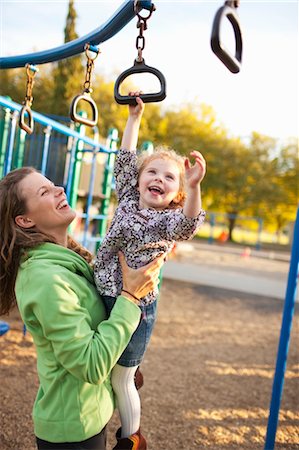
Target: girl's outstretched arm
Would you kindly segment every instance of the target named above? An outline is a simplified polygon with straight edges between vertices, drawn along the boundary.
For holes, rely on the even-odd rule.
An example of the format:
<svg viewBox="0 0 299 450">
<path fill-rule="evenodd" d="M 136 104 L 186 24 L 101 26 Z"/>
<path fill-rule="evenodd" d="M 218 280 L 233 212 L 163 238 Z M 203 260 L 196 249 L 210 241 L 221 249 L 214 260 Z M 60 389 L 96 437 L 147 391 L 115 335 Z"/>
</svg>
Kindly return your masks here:
<svg viewBox="0 0 299 450">
<path fill-rule="evenodd" d="M 132 151 L 135 151 L 137 146 L 139 130 L 141 120 L 145 105 L 144 104 L 139 96 L 138 98 L 139 92 L 130 92 L 129 95 L 136 96 L 137 105 L 129 105 L 129 115 L 123 135 L 121 144 L 121 148 Z"/>
</svg>

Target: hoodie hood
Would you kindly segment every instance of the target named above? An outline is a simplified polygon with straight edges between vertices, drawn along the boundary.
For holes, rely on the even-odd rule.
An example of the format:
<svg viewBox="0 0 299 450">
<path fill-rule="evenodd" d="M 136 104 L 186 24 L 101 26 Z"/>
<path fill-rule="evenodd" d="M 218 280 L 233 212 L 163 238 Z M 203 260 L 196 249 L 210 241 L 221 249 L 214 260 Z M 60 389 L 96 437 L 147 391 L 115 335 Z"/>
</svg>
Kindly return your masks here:
<svg viewBox="0 0 299 450">
<path fill-rule="evenodd" d="M 83 276 L 91 283 L 93 283 L 93 269 L 82 257 L 73 251 L 60 245 L 51 243 L 44 243 L 37 247 L 36 248 L 24 251 L 21 261 L 21 269 L 26 269 L 29 265 L 34 264 L 42 265 L 46 268 L 48 264 L 52 266 L 55 265 L 60 266 L 72 272 Z"/>
</svg>

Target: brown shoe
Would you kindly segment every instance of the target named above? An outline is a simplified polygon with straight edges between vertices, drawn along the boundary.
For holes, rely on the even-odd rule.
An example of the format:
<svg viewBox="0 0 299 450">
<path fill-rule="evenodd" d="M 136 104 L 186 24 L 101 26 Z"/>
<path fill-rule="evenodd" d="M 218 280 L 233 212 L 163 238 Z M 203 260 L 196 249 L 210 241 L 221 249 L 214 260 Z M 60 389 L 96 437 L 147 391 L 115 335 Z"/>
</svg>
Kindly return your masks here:
<svg viewBox="0 0 299 450">
<path fill-rule="evenodd" d="M 141 435 L 140 430 L 140 428 L 137 432 L 130 436 L 126 438 L 121 438 L 121 429 L 118 429 L 117 433 L 116 434 L 117 443 L 113 450 L 146 450 L 147 446 L 145 438 Z"/>
<path fill-rule="evenodd" d="M 134 380 L 136 389 L 138 390 L 142 387 L 144 383 L 144 379 L 143 375 L 138 366 L 137 371 L 136 369 Z"/>
</svg>

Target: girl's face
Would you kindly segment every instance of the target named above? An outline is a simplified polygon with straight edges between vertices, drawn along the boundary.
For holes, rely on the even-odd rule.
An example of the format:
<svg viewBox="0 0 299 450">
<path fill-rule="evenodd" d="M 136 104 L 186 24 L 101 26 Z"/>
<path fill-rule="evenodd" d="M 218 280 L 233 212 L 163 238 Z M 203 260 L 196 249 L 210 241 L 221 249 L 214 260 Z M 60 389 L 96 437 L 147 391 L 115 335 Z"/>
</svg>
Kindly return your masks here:
<svg viewBox="0 0 299 450">
<path fill-rule="evenodd" d="M 69 207 L 63 187 L 55 186 L 51 181 L 39 173 L 33 172 L 25 177 L 19 184 L 19 189 L 22 196 L 25 200 L 27 208 L 26 214 L 17 216 L 15 220 L 17 224 L 23 228 L 31 228 L 36 226 L 39 231 L 54 236 L 66 233 L 68 225 L 72 222 L 76 215 L 74 211 Z"/>
<path fill-rule="evenodd" d="M 139 179 L 138 187 L 140 194 L 140 200 L 139 204 L 140 208 L 153 208 L 157 210 L 162 210 L 168 207 L 170 204 L 176 197 L 179 191 L 180 183 L 180 169 L 177 163 L 170 159 L 157 158 L 149 161 L 140 174 Z"/>
</svg>

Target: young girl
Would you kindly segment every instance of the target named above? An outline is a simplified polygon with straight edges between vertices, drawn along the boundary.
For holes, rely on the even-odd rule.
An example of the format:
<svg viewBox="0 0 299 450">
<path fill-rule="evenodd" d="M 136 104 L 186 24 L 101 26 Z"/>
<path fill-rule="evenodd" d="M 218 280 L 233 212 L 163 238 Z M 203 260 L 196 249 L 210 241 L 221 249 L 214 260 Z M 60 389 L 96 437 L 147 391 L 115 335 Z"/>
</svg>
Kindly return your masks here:
<svg viewBox="0 0 299 450">
<path fill-rule="evenodd" d="M 94 268 L 95 280 L 97 287 L 105 302 L 108 314 L 110 314 L 117 296 L 122 291 L 122 282 L 121 269 L 118 258 L 118 252 L 121 248 L 130 267 L 135 268 L 142 266 L 157 256 L 163 254 L 168 255 L 176 241 L 191 239 L 205 219 L 205 213 L 201 208 L 201 197 L 200 184 L 205 174 L 205 160 L 199 152 L 193 151 L 189 154 L 196 159 L 193 167 L 188 159 L 181 157 L 173 151 L 161 148 L 137 162 L 136 149 L 141 118 L 144 110 L 144 105 L 141 99 L 136 97 L 137 106 L 129 106 L 129 115 L 115 167 L 114 172 L 119 203 L 110 227 L 97 255 Z M 113 449 L 146 449 L 146 444 L 142 435 L 139 443 L 132 444 L 129 437 L 139 429 L 140 421 L 140 399 L 134 384 L 134 374 L 143 357 L 151 335 L 156 316 L 158 290 L 157 289 L 140 300 L 140 307 L 142 311 L 142 319 L 129 344 L 112 371 L 112 385 L 116 396 L 122 426 L 117 446 Z"/>
</svg>

